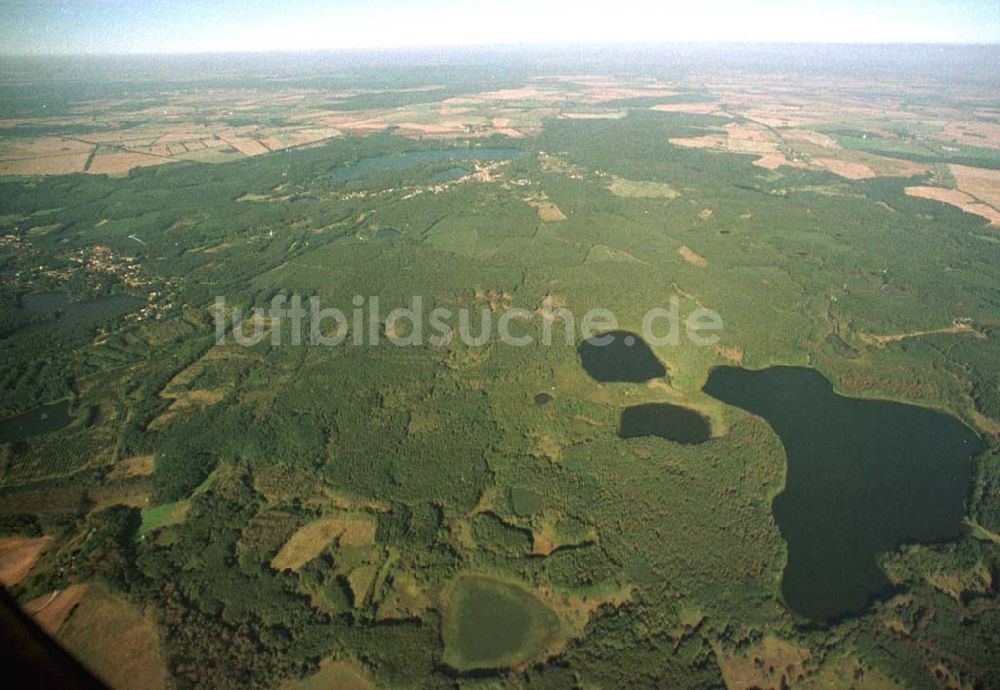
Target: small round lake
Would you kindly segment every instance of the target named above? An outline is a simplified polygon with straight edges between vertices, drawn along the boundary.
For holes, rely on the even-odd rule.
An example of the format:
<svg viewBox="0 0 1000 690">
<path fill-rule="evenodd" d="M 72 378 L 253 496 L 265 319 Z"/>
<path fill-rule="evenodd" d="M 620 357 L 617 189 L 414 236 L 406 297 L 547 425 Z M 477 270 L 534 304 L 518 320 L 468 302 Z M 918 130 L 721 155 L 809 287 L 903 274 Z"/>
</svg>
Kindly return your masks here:
<svg viewBox="0 0 1000 690">
<path fill-rule="evenodd" d="M 463 576 L 455 583 L 444 611 L 443 630 L 445 663 L 459 671 L 502 668 L 523 664 L 538 655 L 549 644 L 559 631 L 559 621 L 554 612 L 528 591 L 520 587 L 484 576 Z"/>
<path fill-rule="evenodd" d="M 708 420 L 696 412 L 685 407 L 664 403 L 651 403 L 626 408 L 621 415 L 618 434 L 622 438 L 632 438 L 654 436 L 684 444 L 698 444 L 709 440 L 711 436 L 711 428 Z"/>
<path fill-rule="evenodd" d="M 711 396 L 764 418 L 779 436 L 787 456 L 786 486 L 771 504 L 774 517 L 787 544 L 788 558 L 782 578 L 782 596 L 794 611 L 816 622 L 827 622 L 862 611 L 875 598 L 889 591 L 891 584 L 876 564 L 876 555 L 906 543 L 933 543 L 959 538 L 971 479 L 972 459 L 984 449 L 976 433 L 953 416 L 929 409 L 890 401 L 848 398 L 835 393 L 829 380 L 810 368 L 774 367 L 758 371 L 726 366 L 713 369 L 703 390 Z"/>
<path fill-rule="evenodd" d="M 593 336 L 581 342 L 578 349 L 581 364 L 585 371 L 597 382 L 619 382 L 640 383 L 666 376 L 666 368 L 649 347 L 637 334 L 626 331 L 607 331 Z"/>
</svg>

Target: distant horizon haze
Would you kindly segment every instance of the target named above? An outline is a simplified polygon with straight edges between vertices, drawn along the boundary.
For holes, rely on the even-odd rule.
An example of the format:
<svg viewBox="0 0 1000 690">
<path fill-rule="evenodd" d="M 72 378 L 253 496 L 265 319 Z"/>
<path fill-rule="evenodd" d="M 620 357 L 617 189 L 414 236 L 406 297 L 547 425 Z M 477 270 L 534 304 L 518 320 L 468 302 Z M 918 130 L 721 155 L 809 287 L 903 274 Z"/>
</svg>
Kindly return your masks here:
<svg viewBox="0 0 1000 690">
<path fill-rule="evenodd" d="M 1000 44 L 1000 3 L 993 0 L 888 0 L 881 2 L 810 0 L 793 5 L 777 1 L 704 0 L 700 2 L 625 0 L 582 4 L 565 0 L 516 0 L 479 6 L 450 0 L 349 0 L 333 3 L 310 0 L 245 2 L 188 0 L 9 0 L 0 4 L 0 35 L 4 36 L 1 55 L 143 55 L 292 52 L 505 46 L 656 45 L 695 43 L 889 44 Z"/>
</svg>

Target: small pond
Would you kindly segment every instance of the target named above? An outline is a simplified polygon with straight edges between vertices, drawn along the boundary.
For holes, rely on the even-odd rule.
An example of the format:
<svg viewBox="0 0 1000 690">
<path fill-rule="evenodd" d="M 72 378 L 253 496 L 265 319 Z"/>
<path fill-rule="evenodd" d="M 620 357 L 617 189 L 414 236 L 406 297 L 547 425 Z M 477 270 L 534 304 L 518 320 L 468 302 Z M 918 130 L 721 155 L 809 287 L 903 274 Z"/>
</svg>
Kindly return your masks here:
<svg viewBox="0 0 1000 690">
<path fill-rule="evenodd" d="M 597 382 L 623 382 L 640 383 L 666 376 L 666 368 L 649 347 L 637 334 L 626 331 L 608 331 L 591 337 L 579 344 L 578 351 L 582 367 Z"/>
<path fill-rule="evenodd" d="M 559 631 L 559 621 L 554 612 L 528 591 L 518 586 L 483 576 L 467 576 L 459 579 L 453 588 L 445 607 L 443 629 L 445 663 L 460 671 L 503 668 L 525 663 L 543 651 Z"/>
<path fill-rule="evenodd" d="M 664 403 L 649 403 L 626 408 L 621 415 L 618 434 L 622 438 L 631 438 L 653 436 L 684 444 L 698 444 L 709 440 L 711 436 L 711 429 L 708 419 L 696 412 L 685 407 Z"/>
</svg>

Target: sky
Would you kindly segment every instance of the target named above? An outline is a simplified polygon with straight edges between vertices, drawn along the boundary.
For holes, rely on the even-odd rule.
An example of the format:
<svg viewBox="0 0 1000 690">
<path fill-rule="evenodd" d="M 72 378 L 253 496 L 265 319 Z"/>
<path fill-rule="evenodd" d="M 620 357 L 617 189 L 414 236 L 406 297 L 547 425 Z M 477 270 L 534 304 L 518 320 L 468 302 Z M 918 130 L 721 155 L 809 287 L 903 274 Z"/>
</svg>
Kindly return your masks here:
<svg viewBox="0 0 1000 690">
<path fill-rule="evenodd" d="M 1000 0 L 621 0 L 593 2 L 581 0 L 249 0 L 0 0 L 0 54 L 105 54 L 239 52 L 479 45 L 625 43 L 721 42 L 880 43 L 1000 43 Z"/>
</svg>

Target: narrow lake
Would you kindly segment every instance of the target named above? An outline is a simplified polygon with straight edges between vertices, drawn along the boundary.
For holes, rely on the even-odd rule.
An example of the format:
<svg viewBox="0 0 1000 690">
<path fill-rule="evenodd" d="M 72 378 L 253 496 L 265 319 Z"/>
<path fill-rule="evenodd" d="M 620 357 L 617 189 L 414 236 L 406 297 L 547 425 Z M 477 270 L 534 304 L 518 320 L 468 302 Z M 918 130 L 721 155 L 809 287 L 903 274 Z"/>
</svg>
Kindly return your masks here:
<svg viewBox="0 0 1000 690">
<path fill-rule="evenodd" d="M 56 291 L 25 294 L 20 301 L 20 308 L 26 311 L 36 313 L 55 314 L 60 326 L 86 326 L 97 325 L 105 321 L 115 319 L 144 305 L 145 300 L 133 296 L 120 294 L 98 297 L 82 301 L 71 301 L 68 293 Z"/>
<path fill-rule="evenodd" d="M 412 151 L 399 154 L 389 154 L 364 158 L 353 164 L 334 168 L 329 175 L 335 180 L 342 181 L 352 180 L 383 171 L 398 170 L 417 165 L 436 163 L 444 161 L 473 161 L 490 162 L 512 160 L 522 155 L 523 151 L 513 148 L 450 148 L 448 149 L 433 149 Z M 459 171 L 456 177 L 464 173 L 461 168 L 452 168 Z"/>
<path fill-rule="evenodd" d="M 69 414 L 69 401 L 63 401 L 58 403 L 39 407 L 17 416 L 0 420 L 0 443 L 16 442 L 33 436 L 58 430 L 68 425 L 73 421 L 73 417 Z"/>
<path fill-rule="evenodd" d="M 835 393 L 829 380 L 810 368 L 774 367 L 758 371 L 726 366 L 713 369 L 703 390 L 711 396 L 764 418 L 780 437 L 787 455 L 786 487 L 772 502 L 773 515 L 788 546 L 788 560 L 783 574 L 782 595 L 791 609 L 816 622 L 826 622 L 862 611 L 874 599 L 890 590 L 890 582 L 876 564 L 876 555 L 905 543 L 946 541 L 959 537 L 971 480 L 972 459 L 984 449 L 976 433 L 953 416 L 925 408 L 890 401 L 849 398 Z"/>
</svg>

